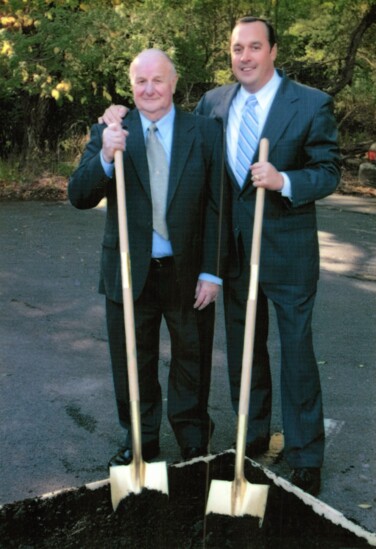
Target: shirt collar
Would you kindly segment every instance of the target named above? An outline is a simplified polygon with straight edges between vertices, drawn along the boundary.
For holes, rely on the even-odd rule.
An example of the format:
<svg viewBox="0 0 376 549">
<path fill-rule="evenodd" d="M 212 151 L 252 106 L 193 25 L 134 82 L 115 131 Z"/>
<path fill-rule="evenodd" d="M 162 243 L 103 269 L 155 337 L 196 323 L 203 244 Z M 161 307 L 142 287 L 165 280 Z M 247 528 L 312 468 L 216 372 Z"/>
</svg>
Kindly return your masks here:
<svg viewBox="0 0 376 549">
<path fill-rule="evenodd" d="M 173 126 L 175 117 L 175 107 L 173 104 L 171 110 L 163 117 L 155 123 L 157 127 L 162 139 L 164 139 Z M 140 112 L 140 115 L 143 131 L 146 138 L 147 131 L 152 122 L 147 118 Z"/>
<path fill-rule="evenodd" d="M 280 84 L 282 79 L 276 70 L 275 70 L 272 78 L 259 90 L 254 94 L 256 97 L 260 107 L 264 110 L 276 93 Z M 243 107 L 248 98 L 251 94 L 241 85 L 239 92 L 239 97 L 241 101 Z"/>
</svg>

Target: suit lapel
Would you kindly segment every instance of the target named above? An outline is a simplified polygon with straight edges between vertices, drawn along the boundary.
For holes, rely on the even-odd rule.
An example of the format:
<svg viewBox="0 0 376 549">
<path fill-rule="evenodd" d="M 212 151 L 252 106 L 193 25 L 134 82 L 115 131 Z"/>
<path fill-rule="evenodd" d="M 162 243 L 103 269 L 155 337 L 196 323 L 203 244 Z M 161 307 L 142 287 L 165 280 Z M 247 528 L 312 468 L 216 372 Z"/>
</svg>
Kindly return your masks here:
<svg viewBox="0 0 376 549">
<path fill-rule="evenodd" d="M 185 113 L 177 108 L 175 116 L 173 138 L 171 154 L 169 177 L 169 183 L 167 203 L 167 209 L 172 201 L 174 195 L 178 186 L 184 169 L 186 165 L 194 141 L 195 135 L 194 130 L 195 126 L 193 117 Z"/>
<path fill-rule="evenodd" d="M 137 110 L 132 110 L 126 116 L 123 123 L 123 127 L 129 131 L 129 137 L 126 144 L 126 154 L 128 154 L 133 164 L 139 178 L 141 184 L 151 201 L 151 195 L 149 175 L 146 153 L 145 140 L 140 117 Z"/>
<path fill-rule="evenodd" d="M 271 154 L 276 146 L 278 146 L 278 141 L 288 125 L 289 125 L 297 110 L 296 104 L 298 97 L 293 87 L 287 78 L 283 77 L 282 81 L 272 104 L 262 132 L 262 137 L 268 138 L 269 142 L 269 154 Z"/>
</svg>

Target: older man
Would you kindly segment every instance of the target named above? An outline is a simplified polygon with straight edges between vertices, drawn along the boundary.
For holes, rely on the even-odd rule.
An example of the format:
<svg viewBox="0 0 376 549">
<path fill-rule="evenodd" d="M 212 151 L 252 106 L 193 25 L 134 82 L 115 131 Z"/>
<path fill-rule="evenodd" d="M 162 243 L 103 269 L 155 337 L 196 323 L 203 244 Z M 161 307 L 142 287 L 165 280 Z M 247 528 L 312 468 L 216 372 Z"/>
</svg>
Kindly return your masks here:
<svg viewBox="0 0 376 549">
<path fill-rule="evenodd" d="M 128 113 L 123 124 L 94 125 L 79 166 L 69 181 L 69 198 L 76 208 L 92 208 L 104 197 L 108 199 L 101 268 L 100 291 L 106 295 L 106 311 L 109 342 L 118 412 L 121 424 L 128 432 L 124 447 L 111 459 L 109 465 L 127 465 L 132 459 L 130 412 L 125 348 L 116 191 L 113 170 L 114 151 L 124 150 L 124 173 L 125 179 L 139 377 L 143 457 L 146 461 L 155 458 L 160 451 L 159 436 L 162 408 L 161 388 L 158 380 L 159 334 L 162 315 L 166 321 L 171 340 L 171 359 L 168 387 L 168 417 L 181 450 L 182 459 L 188 459 L 205 454 L 213 425 L 206 411 L 208 385 L 213 327 L 213 304 L 220 287 L 220 266 L 223 254 L 219 247 L 221 192 L 221 126 L 216 121 L 182 112 L 173 105 L 173 97 L 178 78 L 173 63 L 163 51 L 152 49 L 141 52 L 130 65 L 130 76 L 136 108 Z"/>
</svg>

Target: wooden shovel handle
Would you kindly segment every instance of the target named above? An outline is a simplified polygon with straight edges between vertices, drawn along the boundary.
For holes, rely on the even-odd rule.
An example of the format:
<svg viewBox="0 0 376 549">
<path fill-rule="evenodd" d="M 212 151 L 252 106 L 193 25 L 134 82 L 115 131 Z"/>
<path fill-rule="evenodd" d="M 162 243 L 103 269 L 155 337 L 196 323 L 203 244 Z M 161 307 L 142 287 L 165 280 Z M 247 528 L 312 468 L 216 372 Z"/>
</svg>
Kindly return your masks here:
<svg viewBox="0 0 376 549">
<path fill-rule="evenodd" d="M 139 401 L 139 393 L 136 344 L 133 301 L 131 271 L 127 217 L 123 160 L 123 151 L 115 151 L 115 162 L 117 198 L 119 232 L 122 285 L 124 318 L 126 337 L 127 365 L 130 397 L 130 401 Z"/>
<path fill-rule="evenodd" d="M 135 468 L 135 476 L 139 484 L 142 473 L 142 453 L 140 404 L 137 359 L 136 341 L 134 315 L 131 269 L 129 246 L 126 200 L 123 159 L 123 152 L 119 150 L 115 152 L 115 168 L 117 200 L 121 267 L 123 302 L 123 308 L 125 331 L 127 362 L 128 381 L 129 389 L 131 413 L 133 461 Z"/>
<path fill-rule="evenodd" d="M 253 356 L 256 319 L 257 297 L 258 292 L 259 270 L 261 246 L 262 227 L 265 192 L 264 188 L 258 187 L 256 193 L 256 198 L 251 255 L 249 292 L 248 296 L 245 327 L 242 369 L 241 386 L 239 404 L 239 414 L 248 415 L 250 396 L 251 377 Z M 267 161 L 268 153 L 268 140 L 264 137 L 260 143 L 259 161 Z"/>
<path fill-rule="evenodd" d="M 242 366 L 238 419 L 236 447 L 235 474 L 234 486 L 238 487 L 244 483 L 244 463 L 250 399 L 251 382 L 255 335 L 257 302 L 262 229 L 265 192 L 264 188 L 258 187 L 256 193 L 256 198 L 251 255 L 249 291 L 246 310 L 246 316 L 244 332 L 244 340 Z M 259 161 L 267 161 L 268 153 L 268 140 L 264 137 L 260 143 Z"/>
</svg>

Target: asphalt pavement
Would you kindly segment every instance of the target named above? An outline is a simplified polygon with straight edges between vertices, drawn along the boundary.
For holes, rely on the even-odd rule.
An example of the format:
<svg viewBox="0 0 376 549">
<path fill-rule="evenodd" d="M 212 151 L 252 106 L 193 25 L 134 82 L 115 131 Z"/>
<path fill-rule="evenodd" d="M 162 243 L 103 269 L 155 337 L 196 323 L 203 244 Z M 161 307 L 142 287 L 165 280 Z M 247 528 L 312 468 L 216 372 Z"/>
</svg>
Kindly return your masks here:
<svg viewBox="0 0 376 549">
<path fill-rule="evenodd" d="M 25 202 L 2 202 L 0 206 L 0 307 L 0 395 L 1 435 L 0 458 L 1 473 L 0 504 L 9 503 L 69 487 L 76 487 L 108 477 L 107 460 L 124 442 L 124 434 L 117 421 L 106 334 L 103 297 L 97 293 L 99 262 L 104 221 L 104 207 L 86 211 L 75 210 L 69 203 Z M 321 276 L 314 318 L 315 347 L 322 380 L 327 444 L 320 499 L 369 531 L 376 532 L 376 237 L 376 199 L 334 195 L 317 203 L 321 252 Z M 230 405 L 227 375 L 222 304 L 219 300 L 216 318 L 216 332 L 210 409 L 216 425 L 211 451 L 220 452 L 230 447 L 235 439 L 236 421 Z M 274 381 L 273 432 L 281 432 L 279 388 L 279 345 L 273 310 L 269 342 Z M 179 460 L 179 450 L 164 412 L 161 436 L 162 459 L 170 463 Z M 168 335 L 163 325 L 161 339 L 160 377 L 165 398 L 169 358 Z M 267 465 L 272 472 L 284 479 L 290 472 L 283 460 Z"/>
</svg>

